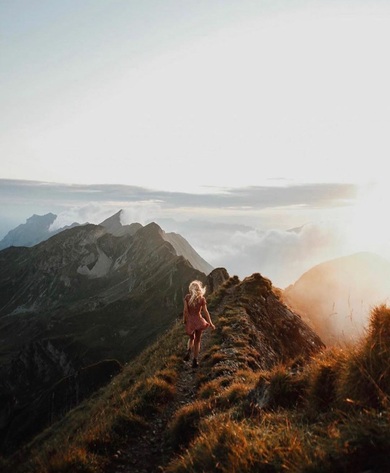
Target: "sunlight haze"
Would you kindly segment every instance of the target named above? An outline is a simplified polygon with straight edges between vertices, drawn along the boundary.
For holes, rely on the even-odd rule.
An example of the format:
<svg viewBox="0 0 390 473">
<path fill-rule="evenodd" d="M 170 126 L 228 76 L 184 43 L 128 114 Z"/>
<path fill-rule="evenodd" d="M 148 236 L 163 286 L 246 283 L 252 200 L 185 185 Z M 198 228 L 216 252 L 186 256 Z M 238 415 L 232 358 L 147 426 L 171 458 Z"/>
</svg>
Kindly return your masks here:
<svg viewBox="0 0 390 473">
<path fill-rule="evenodd" d="M 386 58 L 390 35 L 390 7 L 384 2 L 274 2 L 223 2 L 123 2 L 99 1 L 37 2 L 34 7 L 27 1 L 1 2 L 2 60 L 1 98 L 2 102 L 1 138 L 2 176 L 6 178 L 89 184 L 103 183 L 136 185 L 165 190 L 198 191 L 204 186 L 239 187 L 256 184 L 265 178 L 283 177 L 311 182 L 356 182 L 382 174 L 388 154 L 389 68 Z"/>
<path fill-rule="evenodd" d="M 383 1 L 237 1 L 211 2 L 84 0 L 16 2 L 0 2 L 1 54 L 0 98 L 2 106 L 0 137 L 2 214 L 0 231 L 2 236 L 33 214 L 58 213 L 57 228 L 75 221 L 98 223 L 123 208 L 124 223 L 158 221 L 166 231 L 179 231 L 210 264 L 225 266 L 231 272 L 242 276 L 260 270 L 281 286 L 289 284 L 315 263 L 357 251 L 374 251 L 390 259 L 390 229 L 385 216 L 390 196 L 387 189 L 390 109 L 388 46 L 390 42 L 390 5 Z"/>
</svg>

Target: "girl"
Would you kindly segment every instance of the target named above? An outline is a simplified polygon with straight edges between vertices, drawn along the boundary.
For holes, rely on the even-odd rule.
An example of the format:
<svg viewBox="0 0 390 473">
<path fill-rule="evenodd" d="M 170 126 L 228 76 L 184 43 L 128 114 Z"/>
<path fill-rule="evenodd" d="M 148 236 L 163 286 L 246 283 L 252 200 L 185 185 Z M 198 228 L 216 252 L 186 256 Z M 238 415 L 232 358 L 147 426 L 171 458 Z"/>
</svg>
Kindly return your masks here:
<svg viewBox="0 0 390 473">
<path fill-rule="evenodd" d="M 194 368 L 198 367 L 198 358 L 202 332 L 209 327 L 215 330 L 215 327 L 211 320 L 211 317 L 207 308 L 207 304 L 204 295 L 206 290 L 201 281 L 195 280 L 189 284 L 189 292 L 184 298 L 183 321 L 185 325 L 186 332 L 189 337 L 188 344 L 188 348 L 184 360 L 189 361 L 191 353 L 193 349 L 193 361 L 192 365 Z M 202 311 L 207 319 L 207 322 L 202 316 Z"/>
</svg>

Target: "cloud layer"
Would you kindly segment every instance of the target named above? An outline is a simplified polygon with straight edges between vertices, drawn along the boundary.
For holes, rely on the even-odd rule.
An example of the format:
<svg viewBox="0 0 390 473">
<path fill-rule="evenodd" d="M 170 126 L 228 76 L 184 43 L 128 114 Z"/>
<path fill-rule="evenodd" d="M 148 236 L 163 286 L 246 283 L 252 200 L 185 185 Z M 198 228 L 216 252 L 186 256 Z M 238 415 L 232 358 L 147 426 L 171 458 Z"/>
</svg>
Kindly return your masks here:
<svg viewBox="0 0 390 473">
<path fill-rule="evenodd" d="M 254 272 L 261 272 L 281 288 L 291 283 L 314 264 L 347 251 L 342 227 L 335 217 L 351 207 L 357 194 L 357 187 L 351 184 L 297 184 L 280 181 L 277 185 L 237 188 L 210 189 L 202 194 L 160 191 L 135 186 L 113 185 L 69 185 L 31 181 L 0 180 L 0 200 L 7 205 L 2 205 L 1 218 L 9 227 L 7 231 L 21 223 L 33 214 L 55 213 L 59 216 L 53 225 L 53 230 L 74 223 L 99 223 L 122 208 L 122 224 L 137 222 L 145 224 L 155 220 L 167 232 L 173 231 L 181 234 L 213 267 L 225 267 L 230 273 L 243 277 Z M 15 223 L 11 226 L 12 215 Z M 334 216 L 331 222 L 328 215 Z"/>
</svg>

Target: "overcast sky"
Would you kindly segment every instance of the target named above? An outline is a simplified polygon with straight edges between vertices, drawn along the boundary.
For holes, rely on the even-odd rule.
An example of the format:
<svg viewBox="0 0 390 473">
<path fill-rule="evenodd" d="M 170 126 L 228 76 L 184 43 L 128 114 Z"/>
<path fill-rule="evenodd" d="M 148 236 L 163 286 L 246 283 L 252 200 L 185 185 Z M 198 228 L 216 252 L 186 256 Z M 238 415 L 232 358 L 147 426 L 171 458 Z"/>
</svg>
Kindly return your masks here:
<svg viewBox="0 0 390 473">
<path fill-rule="evenodd" d="M 384 241 L 390 241 L 386 215 L 389 200 L 387 163 L 390 152 L 390 67 L 387 54 L 390 41 L 390 1 L 211 0 L 0 0 L 0 163 L 1 235 L 34 213 L 61 212 L 61 222 L 71 219 L 95 220 L 123 207 L 127 218 L 144 222 L 151 218 L 247 225 L 244 237 L 238 226 L 224 246 L 197 236 L 196 245 L 213 264 L 250 247 L 250 251 L 234 264 L 250 268 L 265 261 L 252 258 L 255 251 L 281 256 L 280 233 L 306 224 L 321 226 L 321 235 L 313 233 L 304 244 L 325 241 L 328 249 L 309 261 L 362 248 L 390 253 Z M 329 230 L 343 226 L 343 237 Z M 297 243 L 289 240 L 292 254 Z M 292 232 L 282 234 L 291 239 Z"/>
<path fill-rule="evenodd" d="M 390 3 L 385 1 L 207 0 L 1 0 L 0 5 L 1 51 L 0 99 L 1 103 L 1 170 L 3 178 L 90 184 L 128 184 L 167 190 L 196 191 L 205 186 L 234 186 L 257 185 L 268 178 L 290 178 L 314 182 L 365 180 L 382 174 L 389 154 L 388 132 L 390 104 L 388 46 L 390 42 Z"/>
</svg>

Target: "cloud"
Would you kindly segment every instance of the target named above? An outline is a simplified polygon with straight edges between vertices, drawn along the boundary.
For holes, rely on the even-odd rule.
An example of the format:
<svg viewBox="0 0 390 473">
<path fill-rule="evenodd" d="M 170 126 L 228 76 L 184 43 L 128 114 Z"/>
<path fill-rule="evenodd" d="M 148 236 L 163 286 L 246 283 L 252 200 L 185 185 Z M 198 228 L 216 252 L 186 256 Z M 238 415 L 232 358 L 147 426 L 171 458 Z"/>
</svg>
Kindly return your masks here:
<svg viewBox="0 0 390 473">
<path fill-rule="evenodd" d="M 258 272 L 271 279 L 274 285 L 283 288 L 294 282 L 307 270 L 316 264 L 343 254 L 348 254 L 347 232 L 342 224 L 332 221 L 326 221 L 306 224 L 298 228 L 290 230 L 280 230 L 276 229 L 260 230 L 250 226 L 235 224 L 228 224 L 196 220 L 179 222 L 166 220 L 157 221 L 166 231 L 174 231 L 183 235 L 202 257 L 215 267 L 225 267 L 231 275 L 236 275 L 243 278 L 254 272 Z"/>
<path fill-rule="evenodd" d="M 49 183 L 36 181 L 12 180 L 0 179 L 0 200 L 7 199 L 10 204 L 29 204 L 50 202 L 54 205 L 63 206 L 86 204 L 90 202 L 120 204 L 124 202 L 131 203 L 159 202 L 163 208 L 184 208 L 234 209 L 244 212 L 249 209 L 262 209 L 285 206 L 294 206 L 319 207 L 341 205 L 347 205 L 349 201 L 356 197 L 357 189 L 356 184 L 342 183 L 332 183 L 304 184 L 288 183 L 283 186 L 256 186 L 237 188 L 212 188 L 207 192 L 201 194 L 197 193 L 171 192 L 127 185 L 82 185 Z"/>
<path fill-rule="evenodd" d="M 342 238 L 342 229 L 322 223 L 307 224 L 298 231 L 271 230 L 263 232 L 252 230 L 246 233 L 238 232 L 225 236 L 223 245 L 212 246 L 200 249 L 210 263 L 217 266 L 224 265 L 230 273 L 243 277 L 254 272 L 258 272 L 271 279 L 274 284 L 282 288 L 294 282 L 307 270 L 318 263 L 341 254 L 346 248 L 339 242 Z"/>
<path fill-rule="evenodd" d="M 122 224 L 138 222 L 144 225 L 154 220 L 166 231 L 180 233 L 213 267 L 225 267 L 229 273 L 244 277 L 254 272 L 259 272 L 272 280 L 275 285 L 283 287 L 293 282 L 306 270 L 315 264 L 346 251 L 345 234 L 342 223 L 321 221 L 324 212 L 333 212 L 338 209 L 348 209 L 352 204 L 357 188 L 350 184 L 298 184 L 282 182 L 268 186 L 210 189 L 203 194 L 160 191 L 135 186 L 113 185 L 69 185 L 28 181 L 0 180 L 0 200 L 7 204 L 2 206 L 3 219 L 16 208 L 26 213 L 24 220 L 34 213 L 52 212 L 58 214 L 52 230 L 77 222 L 97 224 L 122 209 Z"/>
</svg>

